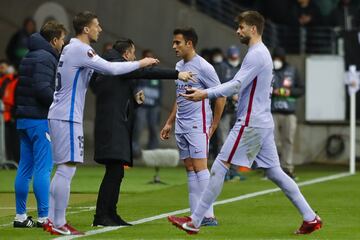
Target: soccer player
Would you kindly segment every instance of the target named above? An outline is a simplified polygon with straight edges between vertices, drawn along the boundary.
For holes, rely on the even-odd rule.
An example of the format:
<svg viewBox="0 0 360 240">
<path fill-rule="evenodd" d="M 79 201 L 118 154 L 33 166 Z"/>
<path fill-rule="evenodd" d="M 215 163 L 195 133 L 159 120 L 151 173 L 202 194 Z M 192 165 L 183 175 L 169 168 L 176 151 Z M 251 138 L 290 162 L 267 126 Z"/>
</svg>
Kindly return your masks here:
<svg viewBox="0 0 360 240">
<path fill-rule="evenodd" d="M 32 34 L 29 39 L 29 51 L 20 63 L 19 79 L 16 96 L 17 100 L 17 107 L 16 111 L 17 121 L 17 128 L 19 133 L 21 145 L 21 153 L 19 166 L 15 180 L 16 216 L 12 226 L 17 228 L 41 227 L 48 218 L 49 202 L 50 177 L 52 166 L 51 146 L 50 141 L 47 117 L 49 108 L 53 100 L 54 87 L 55 83 L 55 74 L 59 55 L 64 44 L 64 39 L 66 32 L 65 27 L 61 24 L 51 21 L 44 24 L 39 33 Z M 37 202 L 38 218 L 36 223 L 26 213 L 26 203 L 28 195 L 30 181 L 33 177 L 33 188 Z"/>
<path fill-rule="evenodd" d="M 311 208 L 301 193 L 296 183 L 281 169 L 274 139 L 274 125 L 270 109 L 273 78 L 272 73 L 273 67 L 271 55 L 266 47 L 262 42 L 262 34 L 264 26 L 264 17 L 256 11 L 245 11 L 238 16 L 239 26 L 237 32 L 241 42 L 249 46 L 248 52 L 239 71 L 232 80 L 219 86 L 205 90 L 199 89 L 189 89 L 189 94 L 180 94 L 187 99 L 194 101 L 199 101 L 208 98 L 214 98 L 233 95 L 237 92 L 240 98 L 238 103 L 237 120 L 226 140 L 211 169 L 211 179 L 203 194 L 199 203 L 190 217 L 178 217 L 170 216 L 168 220 L 190 234 L 198 232 L 207 209 L 211 206 L 221 192 L 225 175 L 231 163 L 232 164 L 249 167 L 254 163 L 256 167 L 265 169 L 266 176 L 280 188 L 300 212 L 303 218 L 302 226 L 294 233 L 299 234 L 308 234 L 322 227 L 322 222 L 320 218 Z"/>
<path fill-rule="evenodd" d="M 177 145 L 180 153 L 180 157 L 183 161 L 187 172 L 190 209 L 193 214 L 201 195 L 208 183 L 210 178 L 210 173 L 207 167 L 207 162 L 209 138 L 212 136 L 219 123 L 224 106 L 226 98 L 219 98 L 215 100 L 214 118 L 207 98 L 199 102 L 193 102 L 187 100 L 179 94 L 185 93 L 186 89 L 194 87 L 200 89 L 205 89 L 219 85 L 221 85 L 214 68 L 207 61 L 197 54 L 195 49 L 198 39 L 196 32 L 193 28 L 185 28 L 183 29 L 175 29 L 173 33 L 173 47 L 177 56 L 183 59 L 176 64 L 177 71 L 190 71 L 195 75 L 197 82 L 183 83 L 185 82 L 176 79 L 176 101 L 172 111 L 160 133 L 160 138 L 163 140 L 169 138 L 170 132 L 175 121 L 175 133 Z M 206 210 L 202 225 L 210 226 L 214 226 L 218 224 L 214 214 L 212 205 L 209 205 L 208 209 Z"/>
<path fill-rule="evenodd" d="M 57 71 L 54 98 L 48 114 L 50 133 L 52 140 L 52 146 L 53 158 L 57 168 L 50 187 L 50 207 L 49 216 L 50 222 L 44 227 L 53 234 L 64 235 L 73 235 L 81 233 L 68 224 L 65 218 L 65 214 L 69 199 L 71 182 L 76 170 L 76 163 L 83 163 L 84 148 L 84 139 L 82 125 L 85 96 L 88 84 L 91 76 L 94 71 L 104 74 L 111 75 L 115 75 L 127 73 L 142 67 L 158 63 L 157 59 L 149 58 L 145 58 L 139 61 L 125 62 L 109 62 L 99 57 L 91 47 L 90 43 L 97 41 L 99 34 L 102 30 L 96 15 L 86 11 L 76 15 L 73 22 L 76 37 L 71 39 L 69 44 L 65 47 L 60 58 Z"/>
</svg>

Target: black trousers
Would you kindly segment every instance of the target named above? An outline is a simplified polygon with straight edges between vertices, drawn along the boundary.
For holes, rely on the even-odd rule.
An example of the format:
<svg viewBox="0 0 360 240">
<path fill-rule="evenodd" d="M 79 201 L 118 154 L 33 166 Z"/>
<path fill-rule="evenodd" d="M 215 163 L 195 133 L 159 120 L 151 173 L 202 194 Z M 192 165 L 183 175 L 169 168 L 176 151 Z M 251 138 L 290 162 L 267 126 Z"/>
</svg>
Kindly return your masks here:
<svg viewBox="0 0 360 240">
<path fill-rule="evenodd" d="M 16 162 L 19 163 L 20 157 L 20 142 L 16 127 L 16 123 L 15 121 L 5 122 L 5 146 L 6 156 L 7 160 L 11 160 Z"/>
<path fill-rule="evenodd" d="M 105 174 L 99 189 L 98 197 L 96 207 L 96 217 L 109 217 L 111 218 L 117 214 L 116 206 L 118 202 L 120 190 L 121 183 L 124 176 L 124 168 L 123 164 L 119 163 L 112 163 L 108 164 L 105 164 L 106 168 Z M 110 160 L 106 162 L 111 162 Z"/>
</svg>

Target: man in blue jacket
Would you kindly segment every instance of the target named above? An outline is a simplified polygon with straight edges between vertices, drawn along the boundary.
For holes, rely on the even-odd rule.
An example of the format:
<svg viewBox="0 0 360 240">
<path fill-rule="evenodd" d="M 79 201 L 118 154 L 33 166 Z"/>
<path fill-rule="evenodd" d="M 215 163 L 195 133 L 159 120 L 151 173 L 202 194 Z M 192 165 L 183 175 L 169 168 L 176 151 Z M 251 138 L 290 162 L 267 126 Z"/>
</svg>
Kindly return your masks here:
<svg viewBox="0 0 360 240">
<path fill-rule="evenodd" d="M 48 110 L 53 100 L 53 96 L 55 83 L 55 76 L 59 55 L 64 44 L 64 38 L 66 34 L 66 30 L 63 25 L 53 21 L 44 24 L 39 33 L 32 34 L 29 40 L 29 51 L 20 63 L 19 72 L 19 81 L 16 94 L 17 104 L 16 114 L 17 118 L 17 127 L 20 138 L 20 162 L 15 181 L 16 211 L 16 216 L 12 226 L 19 228 L 41 227 L 47 221 L 49 204 L 49 198 L 50 176 L 52 168 L 51 145 L 51 141 L 49 133 L 47 120 Z M 26 211 L 26 203 L 29 187 L 29 183 L 33 176 L 33 188 L 37 202 L 38 216 L 37 224 L 32 220 L 31 216 L 27 216 Z"/>
</svg>

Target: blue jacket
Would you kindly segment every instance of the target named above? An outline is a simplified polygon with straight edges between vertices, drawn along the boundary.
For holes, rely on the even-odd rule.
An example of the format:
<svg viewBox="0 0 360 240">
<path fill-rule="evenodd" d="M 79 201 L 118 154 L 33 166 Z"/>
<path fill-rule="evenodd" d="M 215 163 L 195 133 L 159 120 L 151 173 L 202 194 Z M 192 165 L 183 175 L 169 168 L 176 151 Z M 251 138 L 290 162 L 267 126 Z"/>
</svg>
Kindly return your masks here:
<svg viewBox="0 0 360 240">
<path fill-rule="evenodd" d="M 55 78 L 59 55 L 55 49 L 38 33 L 31 34 L 29 41 L 29 51 L 22 60 L 19 67 L 19 80 L 16 92 L 16 118 L 47 119 L 48 110 L 53 100 L 53 96 L 55 84 Z"/>
</svg>

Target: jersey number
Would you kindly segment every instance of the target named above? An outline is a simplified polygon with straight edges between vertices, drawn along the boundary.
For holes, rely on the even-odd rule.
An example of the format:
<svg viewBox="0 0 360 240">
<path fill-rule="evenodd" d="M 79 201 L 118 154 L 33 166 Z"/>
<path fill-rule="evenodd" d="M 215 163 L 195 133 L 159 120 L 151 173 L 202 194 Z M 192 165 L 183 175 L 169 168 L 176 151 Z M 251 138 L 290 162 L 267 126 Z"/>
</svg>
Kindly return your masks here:
<svg viewBox="0 0 360 240">
<path fill-rule="evenodd" d="M 58 91 L 60 90 L 62 85 L 61 84 L 61 75 L 58 71 L 57 73 L 55 83 L 55 90 Z"/>
</svg>

